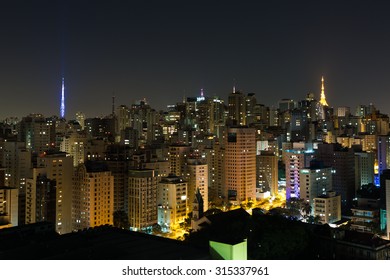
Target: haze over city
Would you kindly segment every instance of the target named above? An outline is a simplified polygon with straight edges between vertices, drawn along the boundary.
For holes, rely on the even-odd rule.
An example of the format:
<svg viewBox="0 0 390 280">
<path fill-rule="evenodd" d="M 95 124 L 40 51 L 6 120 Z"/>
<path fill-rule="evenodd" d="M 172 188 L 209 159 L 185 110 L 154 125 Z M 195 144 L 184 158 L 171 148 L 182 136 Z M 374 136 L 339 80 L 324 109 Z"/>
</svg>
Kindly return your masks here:
<svg viewBox="0 0 390 280">
<path fill-rule="evenodd" d="M 239 91 L 256 93 L 258 102 L 271 106 L 283 98 L 304 99 L 307 93 L 312 92 L 319 98 L 321 76 L 325 77 L 327 97 L 330 107 L 348 106 L 354 109 L 357 105 L 373 103 L 384 113 L 388 113 L 390 84 L 388 78 L 390 60 L 388 53 L 390 42 L 388 33 L 390 22 L 388 15 L 390 4 L 380 1 L 356 1 L 352 3 L 344 1 L 230 1 L 221 3 L 216 1 L 137 1 L 10 1 L 3 3 L 0 12 L 0 34 L 3 39 L 0 48 L 1 63 L 0 90 L 2 98 L 6 101 L 1 108 L 0 119 L 10 116 L 21 117 L 33 112 L 48 115 L 59 115 L 61 79 L 65 77 L 67 118 L 72 119 L 77 111 L 82 111 L 88 116 L 108 115 L 111 111 L 111 96 L 116 95 L 116 104 L 130 105 L 136 101 L 145 98 L 150 105 L 158 110 L 182 100 L 183 96 L 198 96 L 202 87 L 206 96 L 218 96 L 226 100 L 234 84 Z"/>
</svg>

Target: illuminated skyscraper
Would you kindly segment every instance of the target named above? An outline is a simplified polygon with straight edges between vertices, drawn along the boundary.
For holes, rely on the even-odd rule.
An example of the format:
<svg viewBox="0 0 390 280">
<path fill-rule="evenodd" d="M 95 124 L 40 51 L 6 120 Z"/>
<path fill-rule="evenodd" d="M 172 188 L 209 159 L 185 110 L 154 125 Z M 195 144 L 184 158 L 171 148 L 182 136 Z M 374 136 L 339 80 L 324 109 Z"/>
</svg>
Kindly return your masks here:
<svg viewBox="0 0 390 280">
<path fill-rule="evenodd" d="M 273 152 L 263 151 L 258 155 L 256 157 L 256 168 L 257 188 L 263 191 L 270 191 L 271 195 L 275 195 L 278 194 L 278 158 Z"/>
<path fill-rule="evenodd" d="M 256 138 L 255 140 L 256 133 L 255 129 L 243 126 L 239 127 L 228 127 L 227 136 L 225 139 L 225 185 L 228 190 L 228 195 L 229 199 L 238 203 L 256 200 Z"/>
<path fill-rule="evenodd" d="M 313 152 L 309 151 L 301 150 L 286 150 L 283 154 L 284 161 L 285 165 L 286 175 L 286 199 L 290 201 L 290 198 L 301 198 L 300 193 L 301 192 L 300 187 L 300 170 L 309 166 L 310 166 L 310 162 L 313 158 Z"/>
<path fill-rule="evenodd" d="M 324 86 L 324 79 L 322 76 L 321 83 L 322 81 L 321 92 L 320 104 L 323 106 L 328 106 L 325 95 Z"/>
<path fill-rule="evenodd" d="M 355 196 L 355 155 L 353 149 L 349 148 L 344 148 L 339 144 L 319 144 L 316 153 L 316 158 L 323 161 L 326 166 L 331 166 L 334 171 L 332 181 L 332 189 L 341 195 L 342 203 L 342 211 L 347 214 L 352 205 L 352 202 Z"/>
<path fill-rule="evenodd" d="M 93 161 L 87 161 L 76 168 L 73 189 L 73 201 L 72 214 L 73 230 L 77 230 L 104 225 L 113 225 L 114 199 L 113 200 L 114 188 L 114 178 L 109 170 L 107 165 L 103 162 Z"/>
<path fill-rule="evenodd" d="M 386 211 L 387 231 L 387 238 L 390 239 L 390 180 L 385 180 L 385 195 L 386 207 Z"/>
<path fill-rule="evenodd" d="M 300 198 L 309 203 L 314 211 L 314 199 L 321 196 L 326 195 L 327 192 L 332 190 L 332 168 L 323 164 L 323 162 L 315 160 L 310 161 L 310 167 L 300 169 L 299 173 L 300 187 Z"/>
<path fill-rule="evenodd" d="M 76 115 L 76 119 L 77 121 L 80 125 L 82 129 L 83 131 L 85 127 L 85 120 L 86 118 L 85 114 L 81 112 L 77 112 Z"/>
<path fill-rule="evenodd" d="M 144 230 L 151 227 L 157 223 L 157 187 L 159 178 L 153 169 L 142 169 L 134 170 L 129 170 L 128 200 L 129 198 L 128 208 L 129 224 L 131 229 L 136 231 L 139 230 Z"/>
<path fill-rule="evenodd" d="M 157 194 L 157 198 L 158 224 L 162 227 L 162 231 L 166 232 L 172 230 L 170 229 L 176 228 L 179 224 L 184 222 L 187 215 L 187 184 L 182 178 L 177 176 L 171 173 L 169 176 L 162 178 L 158 185 Z"/>
<path fill-rule="evenodd" d="M 374 182 L 374 172 L 375 154 L 371 152 L 363 152 L 359 151 L 361 152 L 355 152 L 355 189 L 358 190 L 362 185 L 373 184 Z"/>
<path fill-rule="evenodd" d="M 237 125 L 244 125 L 246 124 L 245 105 L 245 96 L 243 93 L 234 91 L 233 93 L 229 94 L 228 99 L 228 121 L 230 124 Z"/>
<path fill-rule="evenodd" d="M 188 158 L 187 161 L 186 170 L 187 188 L 188 204 L 189 212 L 193 211 L 192 207 L 195 199 L 196 194 L 199 190 L 203 200 L 203 210 L 204 212 L 208 210 L 208 181 L 209 177 L 208 170 L 208 166 L 206 162 L 200 159 L 194 158 Z"/>
<path fill-rule="evenodd" d="M 65 94 L 64 90 L 65 92 L 64 82 L 64 78 L 62 78 L 62 83 L 61 100 L 60 113 L 60 117 L 63 118 L 65 117 Z"/>
<path fill-rule="evenodd" d="M 30 114 L 29 116 L 23 117 L 21 121 L 18 126 L 18 140 L 25 143 L 25 149 L 31 149 L 33 153 L 41 154 L 45 151 L 49 149 L 50 145 L 50 125 L 42 114 Z"/>
<path fill-rule="evenodd" d="M 378 174 L 381 174 L 385 169 L 389 169 L 390 167 L 390 136 L 386 135 L 380 135 L 378 136 L 377 149 L 378 169 Z"/>
<path fill-rule="evenodd" d="M 49 154 L 43 154 L 38 160 L 38 166 L 42 168 L 38 171 L 40 175 L 44 175 L 47 179 L 55 181 L 55 202 L 55 219 L 55 227 L 57 232 L 61 234 L 72 232 L 72 206 L 73 184 L 73 158 L 68 154 L 61 152 L 57 153 Z M 38 176 L 33 177 L 32 183 L 36 184 Z M 38 186 L 38 190 L 44 187 L 42 186 Z M 37 187 L 30 186 L 36 189 Z M 30 199 L 28 196 L 26 200 Z"/>
</svg>

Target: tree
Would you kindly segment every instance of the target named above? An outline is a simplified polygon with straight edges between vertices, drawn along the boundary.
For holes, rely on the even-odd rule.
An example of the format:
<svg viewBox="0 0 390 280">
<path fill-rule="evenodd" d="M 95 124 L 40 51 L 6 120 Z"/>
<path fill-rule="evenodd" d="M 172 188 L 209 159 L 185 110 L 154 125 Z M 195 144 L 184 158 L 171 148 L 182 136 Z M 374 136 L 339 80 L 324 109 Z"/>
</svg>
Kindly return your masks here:
<svg viewBox="0 0 390 280">
<path fill-rule="evenodd" d="M 124 229 L 129 229 L 129 223 L 127 214 L 122 210 L 117 210 L 119 211 L 115 211 L 113 215 L 114 221 L 114 227 L 116 227 Z"/>
<path fill-rule="evenodd" d="M 295 219 L 307 221 L 311 213 L 311 208 L 310 204 L 302 199 L 294 198 L 289 199 L 286 204 L 288 211 L 289 209 L 289 216 Z"/>
</svg>

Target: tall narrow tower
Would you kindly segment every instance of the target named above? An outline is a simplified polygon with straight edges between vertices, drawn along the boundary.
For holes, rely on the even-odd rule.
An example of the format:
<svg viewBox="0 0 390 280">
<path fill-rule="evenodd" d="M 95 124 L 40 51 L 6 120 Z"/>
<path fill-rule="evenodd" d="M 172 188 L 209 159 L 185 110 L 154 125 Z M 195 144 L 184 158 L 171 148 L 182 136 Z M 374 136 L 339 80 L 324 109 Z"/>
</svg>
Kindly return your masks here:
<svg viewBox="0 0 390 280">
<path fill-rule="evenodd" d="M 323 75 L 321 80 L 322 84 L 321 89 L 321 93 L 320 104 L 323 106 L 328 106 L 325 95 L 324 88 L 324 78 Z"/>
<path fill-rule="evenodd" d="M 60 117 L 63 118 L 65 117 L 65 94 L 64 90 L 65 92 L 64 82 L 64 78 L 62 78 L 62 91 L 61 100 L 60 113 Z"/>
</svg>

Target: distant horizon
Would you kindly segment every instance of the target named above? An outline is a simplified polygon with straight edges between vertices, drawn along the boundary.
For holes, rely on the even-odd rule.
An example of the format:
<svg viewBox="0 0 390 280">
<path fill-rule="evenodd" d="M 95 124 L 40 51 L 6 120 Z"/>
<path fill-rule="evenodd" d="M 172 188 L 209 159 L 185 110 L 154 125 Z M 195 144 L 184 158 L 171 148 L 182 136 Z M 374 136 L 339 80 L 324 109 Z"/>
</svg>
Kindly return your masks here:
<svg viewBox="0 0 390 280">
<path fill-rule="evenodd" d="M 65 120 L 75 120 L 77 111 L 85 114 L 87 118 L 101 117 L 105 117 L 110 115 L 112 111 L 112 97 L 115 96 L 115 109 L 119 106 L 124 105 L 129 107 L 134 104 L 145 99 L 147 104 L 151 106 L 151 108 L 159 112 L 161 111 L 166 112 L 169 105 L 175 105 L 183 100 L 184 97 L 197 97 L 201 95 L 201 90 L 203 89 L 204 95 L 206 97 L 217 97 L 223 99 L 226 105 L 228 100 L 228 95 L 233 92 L 233 83 L 231 89 L 231 91 L 223 96 L 216 94 L 209 94 L 206 88 L 200 88 L 198 92 L 193 94 L 183 95 L 182 99 L 172 100 L 172 102 L 168 102 L 162 107 L 153 106 L 157 103 L 150 99 L 146 96 L 142 98 L 136 99 L 134 98 L 130 103 L 118 102 L 116 95 L 107 95 L 106 112 L 96 112 L 91 114 L 87 114 L 88 110 L 78 110 L 76 111 L 70 108 L 71 113 L 68 113 L 69 106 L 66 101 L 68 97 L 65 89 Z M 268 107 L 278 107 L 278 102 L 284 99 L 290 99 L 296 102 L 306 99 L 307 94 L 312 93 L 314 94 L 314 99 L 318 101 L 320 100 L 320 89 L 316 92 L 310 91 L 305 94 L 304 93 L 300 99 L 294 99 L 291 97 L 286 96 L 276 100 L 271 104 L 263 103 L 258 100 L 261 98 L 256 92 L 239 90 L 241 89 L 236 86 L 236 92 L 241 92 L 246 95 L 250 93 L 254 93 L 258 104 L 262 104 Z M 59 94 L 59 99 L 56 110 L 54 110 L 43 112 L 34 111 L 23 113 L 25 114 L 3 116 L 0 112 L 1 117 L 0 121 L 3 121 L 8 118 L 18 118 L 20 119 L 31 114 L 41 114 L 46 117 L 56 116 L 60 118 L 60 100 L 61 94 Z M 389 113 L 384 111 L 379 105 L 373 102 L 363 104 L 365 103 L 355 103 L 356 105 L 342 104 L 334 106 L 328 100 L 330 99 L 334 99 L 334 96 L 328 97 L 326 85 L 326 79 L 325 82 L 325 93 L 327 101 L 330 103 L 329 107 L 336 109 L 339 107 L 349 107 L 352 115 L 354 115 L 356 107 L 360 105 L 374 105 L 377 110 L 384 114 L 389 115 Z"/>
</svg>

